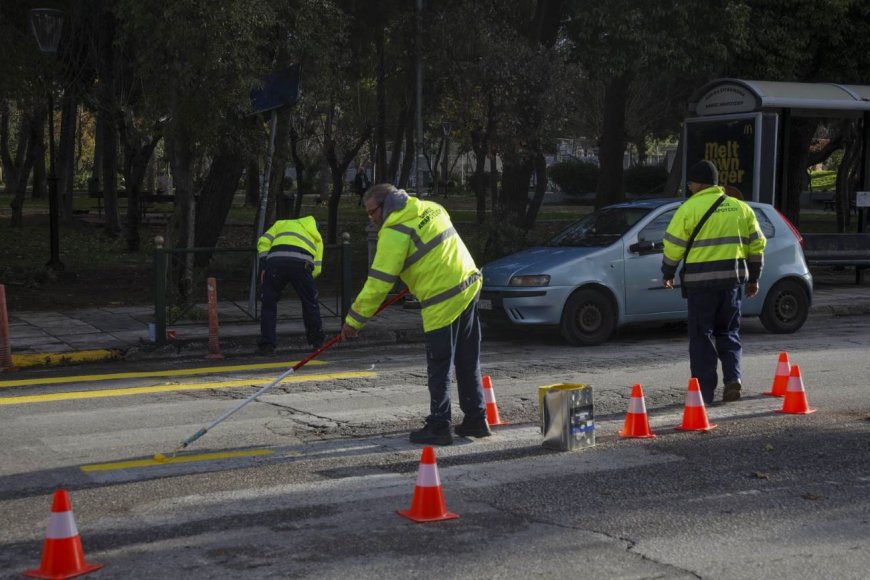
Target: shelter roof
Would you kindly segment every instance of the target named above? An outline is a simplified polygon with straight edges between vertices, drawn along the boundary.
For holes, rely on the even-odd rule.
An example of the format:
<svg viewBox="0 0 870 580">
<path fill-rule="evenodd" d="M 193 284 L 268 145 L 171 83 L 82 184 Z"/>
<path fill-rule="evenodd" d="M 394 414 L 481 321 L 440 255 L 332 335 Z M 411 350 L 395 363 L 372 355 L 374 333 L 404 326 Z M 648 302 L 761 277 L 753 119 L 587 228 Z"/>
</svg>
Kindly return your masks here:
<svg viewBox="0 0 870 580">
<path fill-rule="evenodd" d="M 870 86 L 829 83 L 808 83 L 763 81 L 724 78 L 714 80 L 699 88 L 691 97 L 689 108 L 691 115 L 702 116 L 746 112 L 790 110 L 796 116 L 857 117 L 870 110 Z"/>
</svg>

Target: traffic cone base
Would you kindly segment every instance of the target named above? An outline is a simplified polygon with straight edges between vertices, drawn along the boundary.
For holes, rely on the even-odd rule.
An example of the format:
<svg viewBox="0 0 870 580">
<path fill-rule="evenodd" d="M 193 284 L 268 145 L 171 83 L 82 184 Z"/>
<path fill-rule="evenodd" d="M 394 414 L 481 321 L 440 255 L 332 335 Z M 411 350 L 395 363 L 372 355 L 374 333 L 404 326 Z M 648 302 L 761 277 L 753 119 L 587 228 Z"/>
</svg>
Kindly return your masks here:
<svg viewBox="0 0 870 580">
<path fill-rule="evenodd" d="M 782 409 L 778 410 L 777 413 L 790 414 L 810 414 L 816 412 L 816 409 L 810 409 L 808 403 L 800 372 L 799 365 L 793 365 L 791 369 Z"/>
<path fill-rule="evenodd" d="M 682 424 L 674 429 L 682 431 L 695 431 L 706 432 L 718 427 L 709 423 L 705 407 L 697 379 L 693 377 L 689 381 L 684 411 Z"/>
<path fill-rule="evenodd" d="M 443 496 L 434 450 L 431 446 L 423 449 L 416 481 L 414 494 L 410 509 L 396 511 L 400 515 L 419 523 L 447 520 L 459 518 L 457 514 L 447 511 Z"/>
<path fill-rule="evenodd" d="M 68 493 L 64 490 L 57 490 L 54 495 L 51 513 L 45 540 L 41 562 L 39 569 L 25 571 L 23 574 L 30 577 L 59 580 L 80 576 L 96 570 L 102 568 L 102 564 L 90 563 L 85 561 L 81 540 L 74 520 Z"/>
<path fill-rule="evenodd" d="M 656 436 L 650 430 L 641 384 L 635 384 L 632 389 L 631 397 L 628 410 L 625 421 L 623 430 L 619 431 L 619 436 L 623 438 L 655 438 Z"/>
<path fill-rule="evenodd" d="M 482 378 L 483 391 L 486 408 L 486 413 L 488 425 L 491 427 L 510 424 L 510 422 L 501 420 L 496 402 L 494 391 L 492 385 L 491 377 L 485 374 Z"/>
<path fill-rule="evenodd" d="M 785 396 L 787 390 L 787 386 L 790 374 L 790 363 L 786 352 L 780 352 L 775 374 L 770 391 L 762 394 L 769 396 L 781 397 Z"/>
</svg>

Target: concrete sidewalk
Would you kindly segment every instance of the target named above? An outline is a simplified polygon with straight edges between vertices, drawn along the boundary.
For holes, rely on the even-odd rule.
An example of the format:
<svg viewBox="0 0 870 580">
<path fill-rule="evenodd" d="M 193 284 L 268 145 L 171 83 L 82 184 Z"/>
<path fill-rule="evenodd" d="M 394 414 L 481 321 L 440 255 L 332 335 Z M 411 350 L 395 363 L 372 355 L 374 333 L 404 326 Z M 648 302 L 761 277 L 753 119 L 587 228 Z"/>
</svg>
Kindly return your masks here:
<svg viewBox="0 0 870 580">
<path fill-rule="evenodd" d="M 175 332 L 175 339 L 158 348 L 149 341 L 149 325 L 154 319 L 153 308 L 148 306 L 119 306 L 83 310 L 40 312 L 9 312 L 10 328 L 10 342 L 14 366 L 21 368 L 113 359 L 130 360 L 153 358 L 206 356 L 209 352 L 207 320 L 168 325 L 167 330 Z M 855 286 L 853 273 L 849 270 L 841 275 L 818 276 L 810 316 L 845 316 L 870 314 L 870 286 Z M 394 344 L 398 342 L 420 342 L 423 338 L 422 324 L 419 310 L 406 308 L 400 303 L 386 309 L 371 321 L 360 335 L 357 344 Z M 259 335 L 259 322 L 250 319 L 235 303 L 221 302 L 218 310 L 220 352 L 226 356 L 252 355 Z M 306 343 L 299 302 L 294 298 L 286 298 L 279 303 L 278 354 L 311 352 Z M 328 338 L 338 334 L 342 319 L 329 312 L 328 306 L 337 304 L 335 298 L 323 298 L 324 328 Z"/>
</svg>

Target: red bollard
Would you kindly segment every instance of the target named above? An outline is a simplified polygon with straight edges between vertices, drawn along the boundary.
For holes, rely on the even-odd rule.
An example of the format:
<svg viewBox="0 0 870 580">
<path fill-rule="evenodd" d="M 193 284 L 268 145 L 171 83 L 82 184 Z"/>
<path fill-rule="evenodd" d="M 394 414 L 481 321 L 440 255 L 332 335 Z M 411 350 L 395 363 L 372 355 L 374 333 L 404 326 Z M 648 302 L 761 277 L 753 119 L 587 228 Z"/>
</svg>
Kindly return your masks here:
<svg viewBox="0 0 870 580">
<path fill-rule="evenodd" d="M 207 358 L 213 360 L 223 360 L 225 356 L 221 354 L 218 333 L 218 317 L 217 310 L 216 279 L 210 276 L 207 280 L 208 312 L 209 326 L 209 335 L 208 344 L 210 353 Z"/>
<path fill-rule="evenodd" d="M 9 328 L 6 301 L 5 286 L 0 283 L 0 372 L 10 372 L 18 370 L 12 363 L 11 349 L 9 341 Z"/>
</svg>

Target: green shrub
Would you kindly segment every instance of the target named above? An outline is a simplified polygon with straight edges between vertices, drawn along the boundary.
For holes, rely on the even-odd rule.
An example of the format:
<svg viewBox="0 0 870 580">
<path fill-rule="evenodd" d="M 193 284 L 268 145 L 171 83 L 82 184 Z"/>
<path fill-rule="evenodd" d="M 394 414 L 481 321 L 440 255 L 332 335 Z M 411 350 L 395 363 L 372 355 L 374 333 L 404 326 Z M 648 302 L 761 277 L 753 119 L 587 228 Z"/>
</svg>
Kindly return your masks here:
<svg viewBox="0 0 870 580">
<path fill-rule="evenodd" d="M 653 166 L 647 165 L 633 166 L 626 170 L 624 174 L 624 188 L 627 193 L 632 193 L 636 195 L 644 195 L 657 194 L 662 192 L 667 181 L 669 173 L 663 164 Z"/>
<path fill-rule="evenodd" d="M 549 168 L 549 177 L 566 195 L 578 195 L 595 191 L 599 174 L 599 169 L 597 165 L 576 160 L 570 160 L 557 163 L 553 165 Z"/>
</svg>

